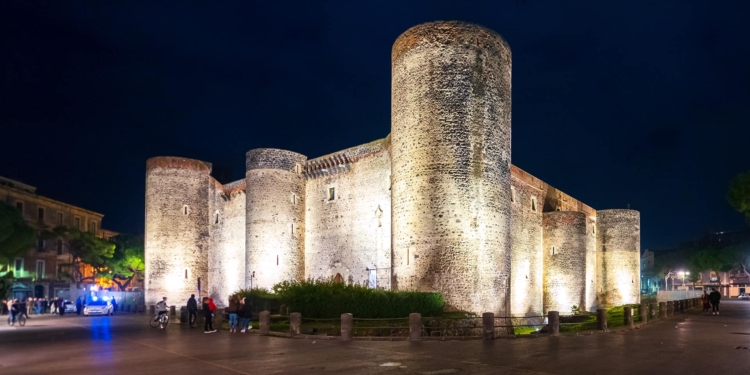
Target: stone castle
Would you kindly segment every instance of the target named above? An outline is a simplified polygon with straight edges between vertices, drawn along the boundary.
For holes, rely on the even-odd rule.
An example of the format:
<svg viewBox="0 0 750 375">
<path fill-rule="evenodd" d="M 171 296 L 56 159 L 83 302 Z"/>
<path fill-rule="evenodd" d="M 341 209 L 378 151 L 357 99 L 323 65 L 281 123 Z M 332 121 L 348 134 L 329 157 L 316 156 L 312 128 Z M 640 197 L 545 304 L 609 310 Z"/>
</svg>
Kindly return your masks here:
<svg viewBox="0 0 750 375">
<path fill-rule="evenodd" d="M 530 316 L 553 310 L 565 312 L 640 302 L 640 218 L 637 210 L 595 210 L 511 164 L 511 51 L 501 36 L 481 26 L 457 22 L 433 22 L 412 27 L 395 40 L 392 51 L 392 132 L 386 138 L 313 159 L 294 152 L 277 149 L 253 149 L 246 154 L 246 178 L 223 186 L 210 176 L 210 163 L 177 157 L 155 157 L 146 162 L 146 303 L 153 303 L 164 296 L 179 304 L 192 293 L 214 297 L 221 305 L 234 290 L 252 287 L 268 288 L 281 281 L 308 278 L 333 278 L 388 289 L 442 292 L 449 306 L 467 311 Z"/>
</svg>

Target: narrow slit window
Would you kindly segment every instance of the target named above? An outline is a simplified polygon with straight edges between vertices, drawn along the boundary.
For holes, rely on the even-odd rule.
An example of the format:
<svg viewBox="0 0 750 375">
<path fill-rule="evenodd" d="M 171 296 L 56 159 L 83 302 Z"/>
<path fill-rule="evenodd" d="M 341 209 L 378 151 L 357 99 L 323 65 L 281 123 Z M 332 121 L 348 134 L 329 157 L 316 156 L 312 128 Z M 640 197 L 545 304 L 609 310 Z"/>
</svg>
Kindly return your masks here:
<svg viewBox="0 0 750 375">
<path fill-rule="evenodd" d="M 406 265 L 409 265 L 410 263 L 410 251 L 408 247 L 406 250 Z"/>
<path fill-rule="evenodd" d="M 515 203 L 516 201 L 516 191 L 514 187 L 511 187 L 511 203 Z"/>
<path fill-rule="evenodd" d="M 556 251 L 556 250 L 554 246 L 553 245 L 550 249 L 550 255 L 555 255 Z"/>
<path fill-rule="evenodd" d="M 537 204 L 536 197 L 532 197 L 531 200 L 531 210 L 535 212 L 537 211 Z"/>
<path fill-rule="evenodd" d="M 276 259 L 276 264 L 278 267 L 279 263 L 279 257 L 277 254 Z"/>
<path fill-rule="evenodd" d="M 187 279 L 188 279 L 188 269 L 186 269 L 188 268 L 184 269 L 184 278 Z"/>
<path fill-rule="evenodd" d="M 215 224 L 219 224 L 219 214 L 218 210 L 215 214 L 214 223 Z"/>
<path fill-rule="evenodd" d="M 184 205 L 183 208 L 183 215 L 187 216 L 189 213 L 189 207 L 188 205 Z"/>
<path fill-rule="evenodd" d="M 336 196 L 336 192 L 334 187 L 332 187 L 328 189 L 328 200 L 331 201 L 335 200 Z"/>
<path fill-rule="evenodd" d="M 38 220 L 40 221 L 44 221 L 45 213 L 45 212 L 44 208 L 38 208 Z"/>
<path fill-rule="evenodd" d="M 60 225 L 63 225 L 63 213 L 58 213 L 58 223 L 56 224 Z"/>
<path fill-rule="evenodd" d="M 295 228 L 294 227 L 294 223 L 292 223 L 291 226 L 291 233 L 293 239 L 294 237 L 294 232 Z"/>
</svg>

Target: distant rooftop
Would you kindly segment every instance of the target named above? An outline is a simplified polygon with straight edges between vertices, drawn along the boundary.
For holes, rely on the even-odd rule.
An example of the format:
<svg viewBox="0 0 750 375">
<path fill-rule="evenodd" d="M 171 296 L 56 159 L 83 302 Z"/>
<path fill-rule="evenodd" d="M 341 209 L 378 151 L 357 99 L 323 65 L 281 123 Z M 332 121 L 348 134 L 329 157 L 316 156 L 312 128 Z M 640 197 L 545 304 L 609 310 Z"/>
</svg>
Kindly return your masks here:
<svg viewBox="0 0 750 375">
<path fill-rule="evenodd" d="M 36 187 L 17 181 L 4 177 L 0 176 L 0 185 L 14 188 L 26 191 L 31 193 L 35 193 L 36 189 Z"/>
</svg>

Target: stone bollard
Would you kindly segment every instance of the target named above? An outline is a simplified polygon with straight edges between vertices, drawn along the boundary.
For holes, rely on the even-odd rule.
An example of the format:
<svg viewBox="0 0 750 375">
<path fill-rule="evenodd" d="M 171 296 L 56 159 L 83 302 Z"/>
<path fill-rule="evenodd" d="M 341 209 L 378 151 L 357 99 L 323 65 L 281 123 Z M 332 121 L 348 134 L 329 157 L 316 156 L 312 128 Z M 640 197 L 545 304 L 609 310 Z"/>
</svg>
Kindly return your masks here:
<svg viewBox="0 0 750 375">
<path fill-rule="evenodd" d="M 353 331 L 353 315 L 349 313 L 341 314 L 340 331 L 340 340 L 345 341 L 349 341 L 352 339 Z"/>
<path fill-rule="evenodd" d="M 156 315 L 155 305 L 150 305 L 149 308 L 149 315 L 153 316 Z"/>
<path fill-rule="evenodd" d="M 482 336 L 484 340 L 491 340 L 495 338 L 494 331 L 494 313 L 490 312 L 485 312 L 482 316 L 482 321 L 483 327 Z"/>
<path fill-rule="evenodd" d="M 421 339 L 422 328 L 421 317 L 421 313 L 411 313 L 409 316 L 409 341 L 420 341 Z"/>
<path fill-rule="evenodd" d="M 630 328 L 634 328 L 634 323 L 633 308 L 628 306 L 624 308 L 624 325 Z"/>
<path fill-rule="evenodd" d="M 259 328 L 260 334 L 264 335 L 268 335 L 270 331 L 270 312 L 266 310 L 267 311 L 261 311 L 259 314 Z"/>
<path fill-rule="evenodd" d="M 607 310 L 605 309 L 597 309 L 597 328 L 598 330 L 607 331 Z"/>
<path fill-rule="evenodd" d="M 666 304 L 666 308 L 667 316 L 671 316 L 674 315 L 674 302 L 672 301 L 667 301 Z"/>
<path fill-rule="evenodd" d="M 646 324 L 648 323 L 649 315 L 649 309 L 648 304 L 644 303 L 643 301 L 640 305 L 639 310 L 640 315 L 641 323 Z"/>
<path fill-rule="evenodd" d="M 176 317 L 176 306 L 172 305 L 171 307 L 170 305 L 170 317 Z"/>
<path fill-rule="evenodd" d="M 659 302 L 659 318 L 666 318 L 667 316 L 667 303 L 665 302 Z"/>
<path fill-rule="evenodd" d="M 653 303 L 649 304 L 649 311 L 650 309 L 649 319 L 654 320 L 656 320 L 657 319 L 658 307 L 657 303 Z"/>
<path fill-rule="evenodd" d="M 301 313 L 294 312 L 289 315 L 290 327 L 290 335 L 292 336 L 299 335 L 301 332 Z"/>
<path fill-rule="evenodd" d="M 549 333 L 553 336 L 558 336 L 560 331 L 560 323 L 559 312 L 557 311 L 549 311 L 548 314 L 548 321 Z"/>
</svg>

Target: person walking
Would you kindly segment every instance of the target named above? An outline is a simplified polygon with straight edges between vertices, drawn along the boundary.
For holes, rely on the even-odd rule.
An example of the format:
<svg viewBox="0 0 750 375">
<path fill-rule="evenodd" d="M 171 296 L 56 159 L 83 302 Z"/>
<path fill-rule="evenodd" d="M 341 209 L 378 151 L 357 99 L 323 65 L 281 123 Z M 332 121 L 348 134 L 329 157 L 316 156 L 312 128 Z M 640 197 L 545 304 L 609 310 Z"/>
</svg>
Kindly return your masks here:
<svg viewBox="0 0 750 375">
<path fill-rule="evenodd" d="M 704 292 L 701 296 L 701 300 L 702 306 L 703 311 L 702 314 L 708 314 L 709 310 L 711 307 L 711 305 L 708 293 L 705 290 Z"/>
<path fill-rule="evenodd" d="M 187 304 L 188 320 L 190 328 L 194 328 L 197 317 L 197 313 L 198 309 L 197 301 L 194 294 L 191 294 L 191 297 L 188 299 Z"/>
<path fill-rule="evenodd" d="M 210 304 L 213 304 L 212 300 L 205 296 L 202 301 L 202 307 L 204 315 L 205 320 L 204 329 L 204 333 L 213 333 L 217 331 L 214 329 L 212 324 L 213 312 L 210 307 Z"/>
<path fill-rule="evenodd" d="M 229 304 L 227 310 L 229 317 L 229 323 L 230 333 L 237 333 L 238 322 L 239 302 L 235 295 L 231 295 L 229 298 Z"/>
<path fill-rule="evenodd" d="M 241 302 L 240 313 L 241 319 L 242 317 L 241 324 L 241 334 L 252 329 L 252 326 L 250 326 L 250 322 L 252 317 L 253 312 L 252 310 L 252 306 L 247 302 L 245 297 L 243 297 Z"/>
<path fill-rule="evenodd" d="M 713 315 L 719 315 L 719 305 L 721 297 L 721 294 L 714 288 L 712 288 L 712 292 L 709 294 L 709 298 L 712 308 Z"/>
<path fill-rule="evenodd" d="M 81 305 L 83 305 L 80 295 L 76 300 L 76 313 L 77 315 L 81 315 L 81 313 L 83 306 Z"/>
<path fill-rule="evenodd" d="M 26 300 L 25 305 L 25 316 L 28 318 L 30 314 L 32 314 L 34 303 L 34 299 L 30 297 Z"/>
<path fill-rule="evenodd" d="M 59 298 L 57 301 L 57 306 L 58 312 L 60 316 L 63 316 L 65 312 L 65 301 L 63 298 Z"/>
<path fill-rule="evenodd" d="M 36 314 L 38 315 L 42 314 L 42 298 L 37 298 L 36 303 Z"/>
</svg>

